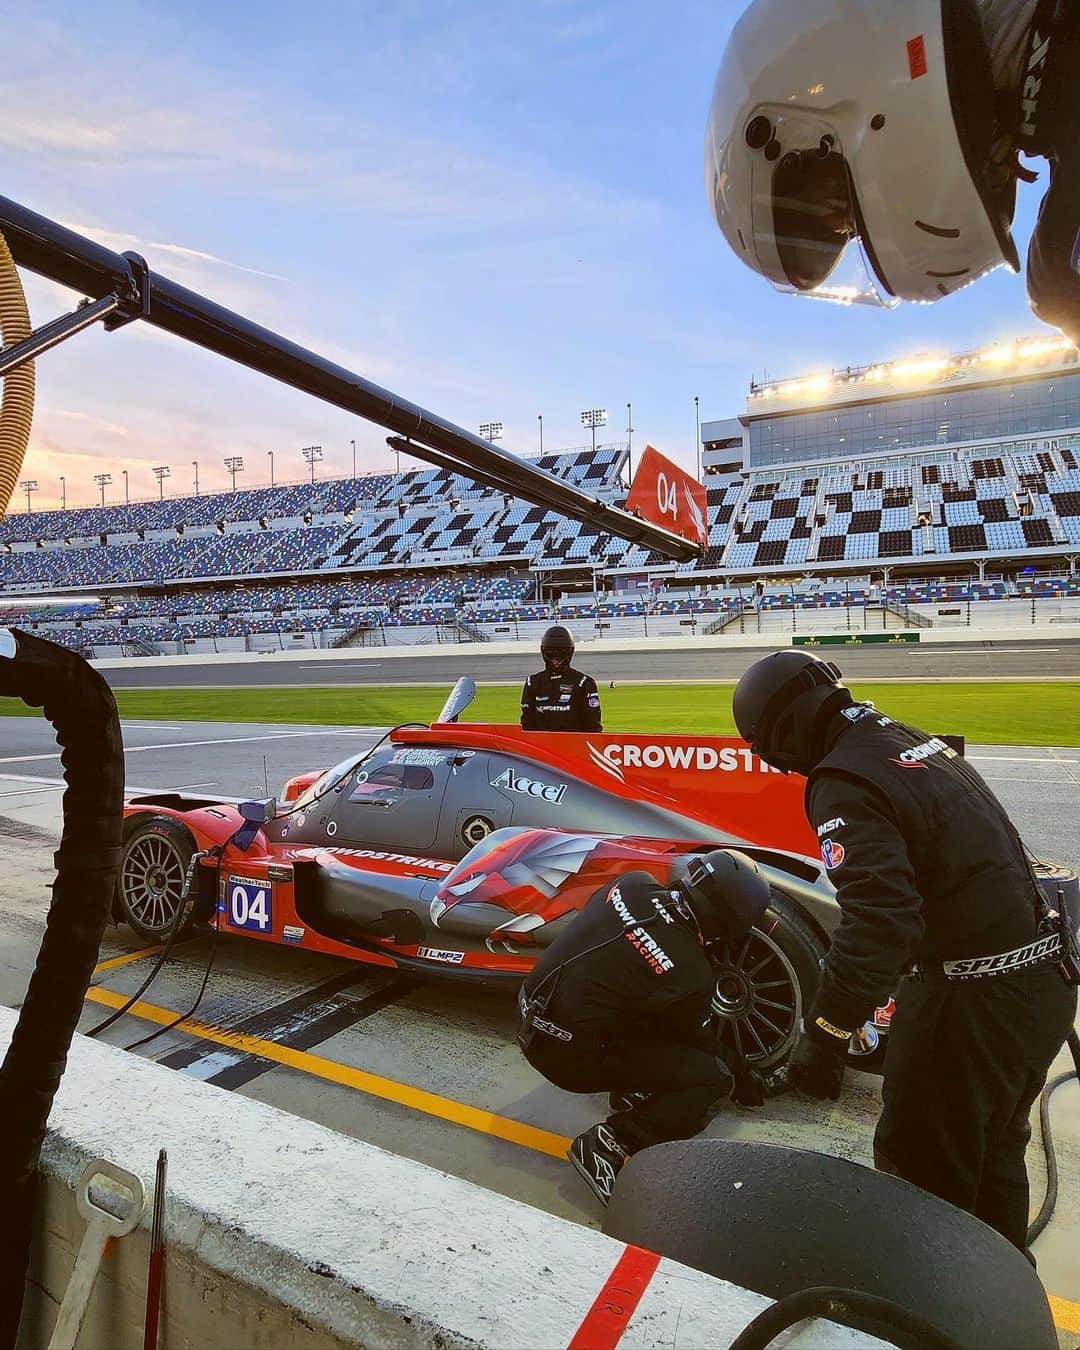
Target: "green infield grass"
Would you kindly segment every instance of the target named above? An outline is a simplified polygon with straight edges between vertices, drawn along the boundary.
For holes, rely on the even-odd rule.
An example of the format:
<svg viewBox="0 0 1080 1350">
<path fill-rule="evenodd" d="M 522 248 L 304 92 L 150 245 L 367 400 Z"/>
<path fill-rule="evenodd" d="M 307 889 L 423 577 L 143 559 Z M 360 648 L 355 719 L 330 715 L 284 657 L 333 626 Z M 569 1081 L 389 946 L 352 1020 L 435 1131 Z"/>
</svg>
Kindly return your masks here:
<svg viewBox="0 0 1080 1350">
<path fill-rule="evenodd" d="M 934 732 L 960 733 L 975 743 L 1067 746 L 1080 744 L 1080 684 L 1073 682 L 1016 682 L 992 683 L 851 683 L 856 697 L 869 699 L 891 716 Z M 116 691 L 122 717 L 143 720 L 182 720 L 384 726 L 412 721 L 427 723 L 438 713 L 449 686 L 359 686 L 350 687 L 181 689 L 137 689 Z M 605 731 L 731 734 L 734 730 L 730 709 L 732 684 L 655 684 L 601 686 Z M 518 688 L 504 685 L 481 686 L 466 716 L 473 722 L 516 722 L 518 714 Z M 0 699 L 0 713 L 33 715 L 35 711 L 12 699 Z"/>
</svg>

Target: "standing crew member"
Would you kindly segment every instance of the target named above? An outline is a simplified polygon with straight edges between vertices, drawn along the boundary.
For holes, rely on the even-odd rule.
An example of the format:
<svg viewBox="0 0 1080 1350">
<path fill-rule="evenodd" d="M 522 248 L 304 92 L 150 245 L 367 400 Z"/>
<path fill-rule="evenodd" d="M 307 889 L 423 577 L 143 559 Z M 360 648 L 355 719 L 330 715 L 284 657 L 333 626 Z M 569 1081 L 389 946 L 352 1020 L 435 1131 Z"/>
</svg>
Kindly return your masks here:
<svg viewBox="0 0 1080 1350">
<path fill-rule="evenodd" d="M 882 1112 L 875 1135 L 875 1164 L 971 1212 L 1025 1251 L 1029 1194 L 1025 1160 L 1029 1111 L 1076 1016 L 1069 922 L 1049 909 L 1027 853 L 1005 811 L 977 773 L 941 739 L 902 724 L 851 698 L 835 665 L 803 652 L 781 651 L 756 662 L 738 682 L 732 708 L 740 733 L 763 760 L 782 770 L 807 774 L 806 808 L 842 910 L 816 998 L 809 1010 L 789 1070 L 791 1084 L 817 1099 L 838 1099 L 850 1036 L 899 988 L 885 1063 Z"/>
<path fill-rule="evenodd" d="M 564 626 L 556 625 L 548 628 L 541 641 L 541 652 L 545 665 L 545 670 L 526 678 L 521 697 L 521 727 L 526 730 L 578 731 L 598 732 L 602 730 L 600 701 L 597 686 L 593 678 L 574 669 L 571 664 L 575 648 L 572 636 Z"/>
<path fill-rule="evenodd" d="M 600 1200 L 607 1204 L 618 1172 L 629 1155 L 652 1144 L 691 1137 L 705 1127 L 716 1104 L 731 1097 L 745 1106 L 762 1104 L 762 1082 L 740 1057 L 727 1063 L 708 1024 L 716 977 L 707 955 L 709 943 L 745 937 L 769 903 L 769 886 L 750 857 L 733 850 L 719 850 L 686 859 L 669 889 L 644 872 L 632 872 L 594 892 L 570 927 L 545 951 L 521 988 L 519 1042 L 527 1059 L 548 1081 L 572 1093 L 610 1092 L 611 1116 L 574 1139 L 567 1157 Z"/>
</svg>

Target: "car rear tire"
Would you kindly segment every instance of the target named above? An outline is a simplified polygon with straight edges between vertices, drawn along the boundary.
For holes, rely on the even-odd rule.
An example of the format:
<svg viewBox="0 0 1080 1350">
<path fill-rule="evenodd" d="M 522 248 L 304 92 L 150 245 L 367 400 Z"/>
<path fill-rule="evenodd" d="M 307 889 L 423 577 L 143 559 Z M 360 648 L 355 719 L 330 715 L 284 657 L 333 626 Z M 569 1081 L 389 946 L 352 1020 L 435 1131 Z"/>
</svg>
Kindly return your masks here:
<svg viewBox="0 0 1080 1350">
<path fill-rule="evenodd" d="M 827 946 L 793 900 L 773 887 L 768 910 L 747 939 L 712 949 L 713 963 L 718 969 L 712 1007 L 720 1043 L 738 1051 L 757 1069 L 772 1069 L 786 1061 L 795 1045 L 803 1013 L 815 996 L 820 980 L 820 963 Z"/>
<path fill-rule="evenodd" d="M 150 942 L 164 941 L 172 929 L 183 895 L 184 879 L 195 847 L 190 834 L 180 823 L 168 817 L 153 817 L 135 826 L 124 845 L 118 887 L 120 917 L 143 939 Z"/>
</svg>

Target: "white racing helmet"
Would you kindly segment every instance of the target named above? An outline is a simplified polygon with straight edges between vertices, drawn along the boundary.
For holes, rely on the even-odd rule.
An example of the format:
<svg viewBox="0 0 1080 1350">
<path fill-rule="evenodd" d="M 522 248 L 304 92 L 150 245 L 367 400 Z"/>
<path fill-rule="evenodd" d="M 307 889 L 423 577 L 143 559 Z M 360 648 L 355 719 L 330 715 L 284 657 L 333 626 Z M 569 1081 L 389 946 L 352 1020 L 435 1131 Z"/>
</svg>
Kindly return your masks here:
<svg viewBox="0 0 1080 1350">
<path fill-rule="evenodd" d="M 974 0 L 753 0 L 733 30 L 716 80 L 706 136 L 706 186 L 716 220 L 736 255 L 780 289 L 850 303 L 895 304 L 901 299 L 932 302 L 1002 265 L 1018 271 L 1019 261 L 1010 231 L 1014 204 L 1015 174 L 993 167 L 992 150 L 997 134 L 990 60 Z"/>
</svg>

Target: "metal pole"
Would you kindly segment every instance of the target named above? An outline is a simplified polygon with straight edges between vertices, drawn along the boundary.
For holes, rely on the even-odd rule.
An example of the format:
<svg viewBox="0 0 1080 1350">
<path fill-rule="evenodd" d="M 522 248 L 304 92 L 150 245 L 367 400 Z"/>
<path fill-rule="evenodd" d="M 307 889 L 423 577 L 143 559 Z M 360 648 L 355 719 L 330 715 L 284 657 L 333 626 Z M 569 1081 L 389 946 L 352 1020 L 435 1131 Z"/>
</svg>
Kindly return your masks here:
<svg viewBox="0 0 1080 1350">
<path fill-rule="evenodd" d="M 270 471 L 270 487 L 274 487 L 274 454 L 273 450 L 268 451 Z"/>
<path fill-rule="evenodd" d="M 494 470 L 514 481 L 516 494 L 529 500 L 541 489 L 557 501 L 561 514 L 598 525 L 601 529 L 681 561 L 697 556 L 697 548 L 671 531 L 608 504 L 592 493 L 490 444 L 474 434 L 310 350 L 304 348 L 149 269 L 139 277 L 144 305 L 139 320 L 239 363 L 455 458 L 461 470 L 482 481 Z M 0 226 L 16 263 L 84 294 L 101 298 L 132 286 L 132 261 L 9 199 L 0 197 Z"/>
<path fill-rule="evenodd" d="M 355 439 L 351 439 L 350 442 L 352 449 L 352 477 L 355 481 L 357 475 L 356 468 L 356 443 Z"/>
<path fill-rule="evenodd" d="M 538 414 L 539 432 L 539 452 L 542 457 L 543 453 L 543 414 Z"/>
<path fill-rule="evenodd" d="M 58 318 L 44 325 L 20 342 L 0 351 L 0 377 L 8 374 L 96 322 L 112 314 L 121 305 L 117 296 L 110 294 L 92 303 L 86 303 L 72 313 Z"/>
<path fill-rule="evenodd" d="M 129 472 L 125 468 L 122 472 L 124 480 L 125 506 L 130 504 L 129 489 Z"/>
<path fill-rule="evenodd" d="M 627 412 L 627 446 L 628 454 L 632 449 L 632 436 L 633 432 L 632 421 L 632 410 L 631 403 L 627 402 L 626 406 Z"/>
<path fill-rule="evenodd" d="M 200 495 L 199 472 L 198 460 L 193 460 L 192 462 L 194 470 L 194 493 L 196 496 Z"/>
<path fill-rule="evenodd" d="M 66 511 L 66 480 L 65 476 L 60 476 L 61 492 L 61 509 Z"/>
<path fill-rule="evenodd" d="M 699 396 L 694 396 L 695 417 L 696 439 L 695 443 L 696 447 L 696 455 L 697 477 L 699 481 L 702 479 L 702 453 L 700 423 L 700 415 Z"/>
</svg>

